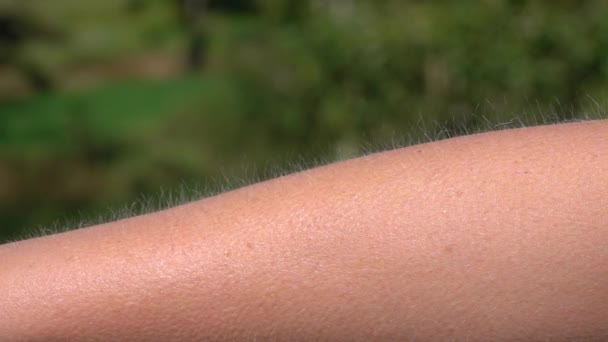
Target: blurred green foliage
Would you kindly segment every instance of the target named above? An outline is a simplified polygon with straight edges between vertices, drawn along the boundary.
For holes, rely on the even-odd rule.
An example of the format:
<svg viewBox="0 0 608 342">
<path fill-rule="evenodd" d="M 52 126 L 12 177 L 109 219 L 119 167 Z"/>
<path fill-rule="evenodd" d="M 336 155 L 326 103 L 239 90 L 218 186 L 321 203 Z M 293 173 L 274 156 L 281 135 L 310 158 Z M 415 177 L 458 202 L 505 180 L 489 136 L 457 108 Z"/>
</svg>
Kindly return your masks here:
<svg viewBox="0 0 608 342">
<path fill-rule="evenodd" d="M 13 238 L 24 231 L 81 212 L 89 215 L 130 202 L 142 194 L 154 194 L 183 183 L 218 183 L 224 178 L 265 177 L 297 161 L 342 159 L 360 152 L 368 144 L 385 147 L 413 132 L 442 138 L 492 122 L 498 123 L 517 118 L 562 120 L 582 116 L 602 117 L 608 82 L 608 2 L 596 0 L 459 0 L 411 1 L 391 0 L 221 0 L 113 0 L 86 2 L 73 0 L 0 1 L 0 240 Z M 440 123 L 441 132 L 421 132 L 433 122 Z"/>
</svg>

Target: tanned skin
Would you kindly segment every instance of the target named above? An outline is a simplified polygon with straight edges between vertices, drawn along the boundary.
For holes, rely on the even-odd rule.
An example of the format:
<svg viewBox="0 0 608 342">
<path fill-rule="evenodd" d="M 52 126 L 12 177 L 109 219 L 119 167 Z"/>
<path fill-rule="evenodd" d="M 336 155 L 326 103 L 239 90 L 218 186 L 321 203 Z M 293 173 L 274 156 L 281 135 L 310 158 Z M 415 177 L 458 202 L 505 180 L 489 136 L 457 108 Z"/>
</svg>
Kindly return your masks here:
<svg viewBox="0 0 608 342">
<path fill-rule="evenodd" d="M 590 121 L 501 131 L 451 139 L 371 155 L 294 174 L 160 212 L 45 237 L 0 246 L 0 341 L 162 341 L 259 340 L 532 341 L 608 341 L 608 121 Z"/>
</svg>

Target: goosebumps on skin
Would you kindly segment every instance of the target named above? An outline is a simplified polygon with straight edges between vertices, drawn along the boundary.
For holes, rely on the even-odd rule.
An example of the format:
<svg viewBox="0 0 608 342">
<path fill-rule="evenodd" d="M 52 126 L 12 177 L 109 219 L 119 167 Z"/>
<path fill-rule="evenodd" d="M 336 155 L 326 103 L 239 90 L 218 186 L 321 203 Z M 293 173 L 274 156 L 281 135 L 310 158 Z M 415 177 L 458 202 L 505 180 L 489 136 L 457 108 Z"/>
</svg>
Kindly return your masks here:
<svg viewBox="0 0 608 342">
<path fill-rule="evenodd" d="M 284 340 L 444 340 L 480 341 L 503 340 L 599 341 L 608 339 L 608 121 L 591 121 L 494 132 L 451 139 L 363 157 L 279 178 L 164 211 L 84 229 L 0 246 L 0 341 L 165 341 L 269 339 Z"/>
</svg>

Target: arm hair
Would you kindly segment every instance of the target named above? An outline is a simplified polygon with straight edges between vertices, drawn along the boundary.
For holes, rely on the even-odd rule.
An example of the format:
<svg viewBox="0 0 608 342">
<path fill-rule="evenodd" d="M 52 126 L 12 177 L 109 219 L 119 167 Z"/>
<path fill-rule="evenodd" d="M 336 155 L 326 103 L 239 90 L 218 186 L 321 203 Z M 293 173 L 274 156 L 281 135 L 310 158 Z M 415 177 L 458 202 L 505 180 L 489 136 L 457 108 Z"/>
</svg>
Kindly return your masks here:
<svg viewBox="0 0 608 342">
<path fill-rule="evenodd" d="M 608 121 L 591 121 L 478 134 L 369 155 L 309 170 L 246 187 L 162 211 L 87 228 L 0 246 L 0 340 L 12 341 L 227 340 L 421 340 L 504 341 L 537 340 L 563 341 L 575 338 L 597 342 L 608 336 L 608 181 Z"/>
<path fill-rule="evenodd" d="M 300 158 L 297 162 L 290 162 L 286 168 L 269 167 L 263 172 L 253 172 L 249 175 L 247 171 L 242 172 L 233 178 L 225 177 L 210 184 L 183 184 L 175 189 L 161 189 L 156 195 L 150 196 L 141 195 L 130 203 L 117 208 L 109 208 L 105 214 L 99 214 L 95 216 L 80 213 L 74 217 L 56 221 L 48 225 L 35 227 L 26 231 L 9 242 L 13 242 L 60 233 L 164 210 L 191 202 L 196 201 L 264 181 L 300 172 L 347 159 L 361 157 L 366 155 L 418 145 L 461 136 L 486 133 L 504 130 L 554 124 L 570 123 L 604 119 L 608 117 L 603 111 L 598 110 L 590 112 L 585 112 L 574 118 L 566 119 L 561 115 L 555 112 L 549 113 L 535 112 L 532 116 L 525 113 L 505 121 L 500 121 L 480 115 L 481 120 L 473 123 L 466 119 L 453 118 L 448 122 L 441 123 L 436 121 L 428 123 L 420 116 L 416 125 L 407 132 L 393 138 L 390 144 L 373 145 L 372 143 L 359 147 L 357 154 L 349 155 L 345 158 L 339 156 L 330 160 L 308 160 Z"/>
</svg>

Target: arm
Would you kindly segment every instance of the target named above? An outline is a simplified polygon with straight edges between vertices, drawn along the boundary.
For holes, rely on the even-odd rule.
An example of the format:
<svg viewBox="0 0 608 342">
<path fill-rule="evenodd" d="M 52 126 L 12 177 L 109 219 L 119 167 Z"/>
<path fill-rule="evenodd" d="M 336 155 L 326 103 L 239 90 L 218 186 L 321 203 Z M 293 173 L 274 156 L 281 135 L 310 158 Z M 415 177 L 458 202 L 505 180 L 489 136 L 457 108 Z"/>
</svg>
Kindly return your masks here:
<svg viewBox="0 0 608 342">
<path fill-rule="evenodd" d="M 593 121 L 496 132 L 446 140 L 368 156 L 291 175 L 156 213 L 47 237 L 0 246 L 0 341 L 122 340 L 281 339 L 510 340 L 556 340 L 577 339 L 600 340 L 608 336 L 608 121 Z"/>
</svg>

